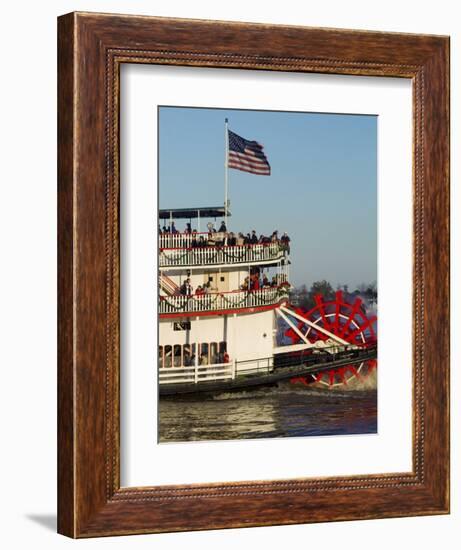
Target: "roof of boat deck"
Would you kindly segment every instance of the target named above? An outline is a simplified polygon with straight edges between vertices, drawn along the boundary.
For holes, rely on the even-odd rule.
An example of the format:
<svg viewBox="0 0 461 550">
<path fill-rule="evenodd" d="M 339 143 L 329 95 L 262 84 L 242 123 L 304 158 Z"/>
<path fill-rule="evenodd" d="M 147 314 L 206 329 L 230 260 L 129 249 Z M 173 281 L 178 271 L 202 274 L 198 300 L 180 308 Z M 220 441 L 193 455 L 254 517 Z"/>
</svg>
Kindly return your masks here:
<svg viewBox="0 0 461 550">
<path fill-rule="evenodd" d="M 207 207 L 187 208 L 165 209 L 159 210 L 159 219 L 185 219 L 206 218 L 216 218 L 225 216 L 225 210 L 223 206 L 221 207 Z M 226 215 L 231 216 L 229 209 Z"/>
</svg>

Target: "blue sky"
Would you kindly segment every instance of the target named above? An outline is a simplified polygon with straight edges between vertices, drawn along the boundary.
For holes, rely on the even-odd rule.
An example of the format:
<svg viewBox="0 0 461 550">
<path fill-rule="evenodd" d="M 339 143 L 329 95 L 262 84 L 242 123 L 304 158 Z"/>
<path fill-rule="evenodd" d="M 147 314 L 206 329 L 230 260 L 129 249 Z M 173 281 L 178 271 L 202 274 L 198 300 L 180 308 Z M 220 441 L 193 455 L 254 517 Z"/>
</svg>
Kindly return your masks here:
<svg viewBox="0 0 461 550">
<path fill-rule="evenodd" d="M 354 115 L 166 107 L 159 107 L 159 200 L 161 209 L 207 206 L 222 206 L 224 201 L 224 119 L 229 118 L 229 128 L 240 136 L 261 143 L 271 166 L 271 176 L 258 176 L 233 169 L 229 170 L 229 195 L 232 215 L 229 219 L 229 230 L 246 233 L 252 230 L 269 235 L 276 229 L 280 232 L 287 231 L 292 240 L 291 259 L 291 281 L 296 286 L 323 279 L 330 281 L 333 285 L 346 284 L 351 288 L 363 282 L 371 282 L 377 280 L 377 116 Z M 181 230 L 185 224 L 179 219 L 177 226 Z"/>
</svg>

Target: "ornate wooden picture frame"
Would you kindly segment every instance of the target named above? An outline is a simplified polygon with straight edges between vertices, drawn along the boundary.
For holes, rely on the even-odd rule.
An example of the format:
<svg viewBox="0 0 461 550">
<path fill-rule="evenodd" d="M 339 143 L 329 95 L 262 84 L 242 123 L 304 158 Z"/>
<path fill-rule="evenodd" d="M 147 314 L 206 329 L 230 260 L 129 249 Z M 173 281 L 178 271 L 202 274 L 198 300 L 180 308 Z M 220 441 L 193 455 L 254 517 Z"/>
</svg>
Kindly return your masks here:
<svg viewBox="0 0 461 550">
<path fill-rule="evenodd" d="M 99 536 L 438 514 L 449 513 L 449 41 L 448 37 L 113 15 L 73 13 L 59 17 L 58 164 L 58 263 L 59 267 L 58 390 L 58 532 L 71 537 L 94 537 Z M 120 64 L 131 63 L 268 70 L 351 75 L 404 77 L 413 80 L 413 230 L 413 471 L 377 475 L 146 487 L 120 487 L 119 346 L 119 104 Z"/>
</svg>

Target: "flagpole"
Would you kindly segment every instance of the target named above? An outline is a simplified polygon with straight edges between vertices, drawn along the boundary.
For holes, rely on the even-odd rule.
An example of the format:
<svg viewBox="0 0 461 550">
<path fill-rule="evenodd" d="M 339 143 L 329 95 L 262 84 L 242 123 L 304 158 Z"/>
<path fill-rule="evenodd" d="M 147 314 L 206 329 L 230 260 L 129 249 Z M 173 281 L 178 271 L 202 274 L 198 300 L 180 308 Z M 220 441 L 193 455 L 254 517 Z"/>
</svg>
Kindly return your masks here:
<svg viewBox="0 0 461 550">
<path fill-rule="evenodd" d="M 227 224 L 228 226 L 228 166 L 229 144 L 228 124 L 228 120 L 229 119 L 225 118 L 225 153 L 224 172 L 225 170 L 224 179 L 224 205 L 225 221 L 226 229 L 228 229 Z"/>
</svg>

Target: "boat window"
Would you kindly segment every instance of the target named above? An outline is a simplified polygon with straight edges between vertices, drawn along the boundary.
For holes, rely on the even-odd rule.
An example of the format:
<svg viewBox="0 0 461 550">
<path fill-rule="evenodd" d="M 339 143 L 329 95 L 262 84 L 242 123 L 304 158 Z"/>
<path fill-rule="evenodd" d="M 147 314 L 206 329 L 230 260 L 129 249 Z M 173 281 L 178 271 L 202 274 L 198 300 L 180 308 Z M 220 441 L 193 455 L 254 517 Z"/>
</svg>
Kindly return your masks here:
<svg viewBox="0 0 461 550">
<path fill-rule="evenodd" d="M 174 348 L 174 367 L 178 367 L 182 365 L 182 346 L 180 345 L 175 345 Z"/>
<path fill-rule="evenodd" d="M 167 345 L 164 349 L 164 366 L 167 367 L 171 367 L 172 365 L 172 349 L 171 345 Z"/>
<path fill-rule="evenodd" d="M 201 365 L 205 365 L 209 364 L 209 347 L 208 343 L 203 343 L 199 345 L 200 354 L 199 357 L 199 364 Z"/>
<path fill-rule="evenodd" d="M 227 350 L 227 344 L 224 340 L 220 342 L 201 343 L 197 346 L 195 343 L 191 344 L 158 346 L 158 354 L 159 368 L 180 367 L 193 367 L 196 362 L 197 348 L 198 350 L 198 356 L 197 361 L 199 365 L 218 364 L 225 362 L 223 357 Z"/>
<path fill-rule="evenodd" d="M 193 366 L 192 351 L 192 347 L 190 344 L 187 344 L 183 345 L 183 360 L 182 365 L 187 367 L 188 366 Z"/>
</svg>

